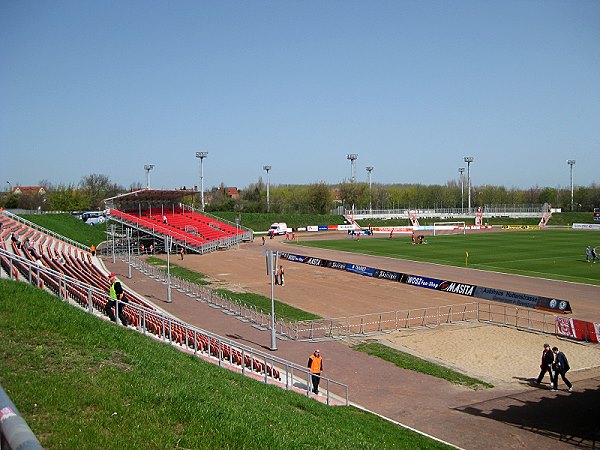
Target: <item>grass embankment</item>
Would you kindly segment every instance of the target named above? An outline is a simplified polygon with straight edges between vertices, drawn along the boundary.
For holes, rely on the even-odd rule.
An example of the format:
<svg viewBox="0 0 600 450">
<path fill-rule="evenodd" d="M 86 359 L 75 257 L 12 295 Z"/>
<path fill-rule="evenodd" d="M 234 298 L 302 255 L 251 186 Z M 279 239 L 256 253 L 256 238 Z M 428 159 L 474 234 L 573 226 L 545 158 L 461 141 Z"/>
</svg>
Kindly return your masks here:
<svg viewBox="0 0 600 450">
<path fill-rule="evenodd" d="M 542 230 L 495 233 L 483 233 L 460 235 L 427 236 L 428 245 L 411 245 L 409 234 L 392 238 L 364 238 L 359 241 L 350 239 L 336 240 L 302 241 L 297 245 L 325 248 L 344 251 L 455 266 L 522 275 L 566 281 L 600 285 L 600 264 L 590 264 L 585 262 L 585 250 L 588 245 L 600 247 L 600 236 L 597 232 L 569 230 Z"/>
<path fill-rule="evenodd" d="M 253 293 L 241 293 L 219 288 L 214 290 L 218 293 L 240 301 L 249 306 L 254 306 L 260 311 L 267 314 L 271 314 L 271 299 L 262 295 Z M 275 300 L 275 314 L 276 318 L 288 321 L 298 321 L 318 319 L 320 317 L 314 314 L 303 311 Z M 202 286 L 210 287 L 210 282 L 206 280 L 207 275 L 190 270 L 171 263 L 170 268 L 171 274 L 185 280 L 190 281 Z M 154 257 L 149 257 L 144 260 L 150 264 L 154 265 L 166 272 L 166 261 L 160 258 Z"/>
<path fill-rule="evenodd" d="M 0 280 L 0 336 L 3 365 L 0 374 L 0 382 L 45 448 L 54 449 L 97 448 L 107 449 L 180 448 L 311 448 L 317 441 L 320 448 L 443 448 L 441 444 L 351 407 L 329 407 L 300 395 L 256 382 L 198 359 L 137 333 L 100 320 L 62 302 L 55 297 L 23 283 Z"/>
<path fill-rule="evenodd" d="M 40 215 L 22 215 L 23 218 L 62 235 L 75 241 L 88 246 L 95 245 L 96 247 L 100 243 L 106 240 L 106 223 L 91 226 L 86 224 L 72 215 L 66 214 L 42 214 Z"/>
<path fill-rule="evenodd" d="M 354 350 L 360 351 L 380 358 L 390 362 L 401 368 L 418 372 L 446 380 L 454 384 L 460 385 L 474 389 L 483 388 L 494 388 L 492 384 L 473 378 L 437 364 L 422 359 L 409 354 L 389 347 L 379 343 L 362 343 L 353 347 Z"/>
</svg>

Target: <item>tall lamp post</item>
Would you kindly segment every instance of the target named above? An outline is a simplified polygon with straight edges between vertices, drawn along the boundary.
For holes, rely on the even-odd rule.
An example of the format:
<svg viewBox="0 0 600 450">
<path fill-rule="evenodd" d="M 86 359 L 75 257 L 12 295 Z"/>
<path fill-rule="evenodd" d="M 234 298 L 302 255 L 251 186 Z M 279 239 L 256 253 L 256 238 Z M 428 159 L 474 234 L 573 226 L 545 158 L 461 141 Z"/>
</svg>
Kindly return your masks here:
<svg viewBox="0 0 600 450">
<path fill-rule="evenodd" d="M 358 158 L 358 154 L 347 154 L 346 157 L 351 163 L 351 176 L 350 180 L 353 184 L 356 180 L 356 161 Z"/>
<path fill-rule="evenodd" d="M 143 166 L 146 173 L 147 187 L 148 191 L 150 188 L 150 172 L 154 167 L 155 166 L 151 164 L 147 164 Z"/>
<path fill-rule="evenodd" d="M 273 166 L 269 165 L 264 165 L 263 168 L 266 171 L 267 175 L 267 212 L 271 211 L 270 210 L 270 177 L 269 173 Z"/>
<path fill-rule="evenodd" d="M 368 174 L 369 188 L 369 205 L 370 215 L 372 215 L 372 191 L 371 174 L 374 168 L 373 166 L 368 166 L 367 165 L 366 170 Z"/>
<path fill-rule="evenodd" d="M 200 179 L 201 201 L 201 208 L 203 212 L 205 208 L 204 193 L 203 177 L 204 179 L 203 172 L 203 160 L 208 156 L 208 152 L 204 151 L 205 152 L 196 152 L 196 157 L 200 159 Z"/>
<path fill-rule="evenodd" d="M 6 182 L 9 186 L 9 192 L 12 192 L 12 185 L 10 181 L 6 181 Z"/>
<path fill-rule="evenodd" d="M 572 159 L 568 159 L 570 160 L 567 160 L 567 164 L 569 164 L 570 168 L 570 175 L 571 195 L 571 212 L 573 211 L 574 201 L 574 195 L 573 174 L 573 166 L 576 162 L 576 161 Z"/>
<path fill-rule="evenodd" d="M 461 211 L 464 212 L 464 174 L 463 176 L 465 169 L 463 168 L 459 168 L 458 170 L 460 174 L 461 190 Z"/>
<path fill-rule="evenodd" d="M 469 156 L 470 157 L 464 157 L 464 162 L 468 163 L 467 164 L 467 172 L 468 192 L 468 206 L 469 214 L 471 211 L 471 186 L 470 169 L 470 165 L 472 161 L 473 163 L 474 158 Z"/>
</svg>

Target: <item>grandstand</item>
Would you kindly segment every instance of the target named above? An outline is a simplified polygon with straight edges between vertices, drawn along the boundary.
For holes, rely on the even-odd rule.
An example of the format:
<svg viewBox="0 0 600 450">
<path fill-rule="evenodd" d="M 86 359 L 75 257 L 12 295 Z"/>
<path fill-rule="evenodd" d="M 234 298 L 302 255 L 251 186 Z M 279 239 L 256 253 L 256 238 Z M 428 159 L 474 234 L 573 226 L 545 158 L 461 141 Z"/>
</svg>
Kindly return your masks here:
<svg viewBox="0 0 600 450">
<path fill-rule="evenodd" d="M 167 236 L 171 237 L 173 245 L 185 248 L 189 251 L 203 254 L 214 250 L 228 248 L 241 242 L 252 240 L 253 234 L 251 230 L 210 215 L 183 204 L 183 200 L 196 192 L 188 190 L 152 190 L 144 189 L 116 196 L 105 200 L 106 208 L 110 213 L 108 218 L 117 228 L 111 228 L 111 222 L 107 227 L 107 231 L 114 230 L 117 236 L 125 236 L 128 228 L 132 230 L 131 236 L 134 236 L 134 244 L 138 247 L 144 243 L 159 243 L 159 248 Z M 111 240 L 114 236 L 109 236 L 107 240 Z"/>
</svg>

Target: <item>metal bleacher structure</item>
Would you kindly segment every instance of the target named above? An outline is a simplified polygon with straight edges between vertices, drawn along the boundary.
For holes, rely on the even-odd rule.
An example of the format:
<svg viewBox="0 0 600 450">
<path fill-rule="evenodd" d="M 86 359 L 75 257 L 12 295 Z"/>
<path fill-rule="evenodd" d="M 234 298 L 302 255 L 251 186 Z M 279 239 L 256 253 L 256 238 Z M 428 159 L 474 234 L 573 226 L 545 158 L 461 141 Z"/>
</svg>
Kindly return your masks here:
<svg viewBox="0 0 600 450">
<path fill-rule="evenodd" d="M 25 220 L 7 211 L 0 211 L 0 277 L 26 282 L 55 295 L 66 302 L 100 318 L 106 319 L 105 306 L 110 299 L 107 294 L 109 290 L 108 272 L 99 258 L 91 254 L 88 248 Z M 146 299 L 124 285 L 125 295 L 124 302 L 118 301 L 117 308 L 123 308 L 123 312 L 129 323 L 128 328 L 149 336 L 213 363 L 265 383 L 272 384 L 310 396 L 310 373 L 305 367 L 260 351 L 183 322 L 161 310 Z M 329 404 L 348 404 L 348 386 L 324 377 L 322 383 L 324 388 L 322 400 Z"/>
<path fill-rule="evenodd" d="M 164 248 L 166 238 L 177 248 L 185 248 L 187 252 L 193 252 L 202 254 L 231 247 L 241 242 L 253 240 L 252 230 L 216 217 L 183 204 L 182 199 L 193 195 L 197 191 L 187 190 L 160 190 L 142 189 L 113 197 L 105 200 L 106 209 L 109 211 L 107 229 L 107 241 L 116 241 L 120 247 L 124 242 L 123 237 L 129 234 L 138 250 L 145 242 L 145 248 L 152 244 L 155 249 Z"/>
</svg>

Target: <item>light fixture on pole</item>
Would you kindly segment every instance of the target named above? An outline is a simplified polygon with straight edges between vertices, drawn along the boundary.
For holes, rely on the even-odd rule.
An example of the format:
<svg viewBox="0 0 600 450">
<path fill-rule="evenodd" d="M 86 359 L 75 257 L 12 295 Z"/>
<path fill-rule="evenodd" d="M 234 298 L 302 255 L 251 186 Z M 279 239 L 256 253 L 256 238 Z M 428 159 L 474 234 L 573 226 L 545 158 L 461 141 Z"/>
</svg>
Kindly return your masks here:
<svg viewBox="0 0 600 450">
<path fill-rule="evenodd" d="M 356 161 L 358 158 L 358 154 L 347 154 L 346 157 L 351 163 L 351 175 L 350 182 L 354 183 L 356 180 Z"/>
<path fill-rule="evenodd" d="M 203 173 L 203 159 L 207 157 L 208 156 L 208 152 L 196 152 L 196 157 L 200 159 L 200 179 L 201 201 L 201 208 L 203 212 L 205 208 L 204 194 Z"/>
<path fill-rule="evenodd" d="M 271 211 L 270 210 L 270 177 L 269 173 L 272 168 L 272 166 L 268 165 L 264 165 L 263 168 L 266 171 L 267 175 L 267 212 Z"/>
<path fill-rule="evenodd" d="M 371 174 L 374 168 L 373 166 L 368 166 L 367 165 L 366 170 L 368 174 L 369 188 L 369 205 L 370 215 L 372 215 L 372 191 Z"/>
<path fill-rule="evenodd" d="M 465 169 L 463 168 L 459 168 L 458 170 L 460 174 L 461 190 L 461 210 L 464 210 L 464 174 L 463 176 Z"/>
<path fill-rule="evenodd" d="M 9 192 L 12 192 L 12 183 L 10 181 L 6 181 L 6 182 L 9 186 Z"/>
<path fill-rule="evenodd" d="M 574 195 L 573 174 L 573 166 L 576 162 L 576 161 L 572 159 L 568 159 L 570 160 L 567 160 L 567 164 L 569 164 L 570 168 L 570 175 L 571 195 L 571 212 L 573 211 L 574 201 Z"/>
<path fill-rule="evenodd" d="M 470 168 L 471 161 L 472 163 L 474 159 L 473 157 L 464 157 L 464 162 L 468 163 L 467 164 L 467 172 L 468 192 L 468 206 L 469 214 L 471 211 L 471 187 Z"/>
<path fill-rule="evenodd" d="M 155 166 L 151 164 L 147 164 L 143 166 L 146 173 L 147 187 L 148 191 L 150 188 L 150 172 L 154 167 Z"/>
</svg>

